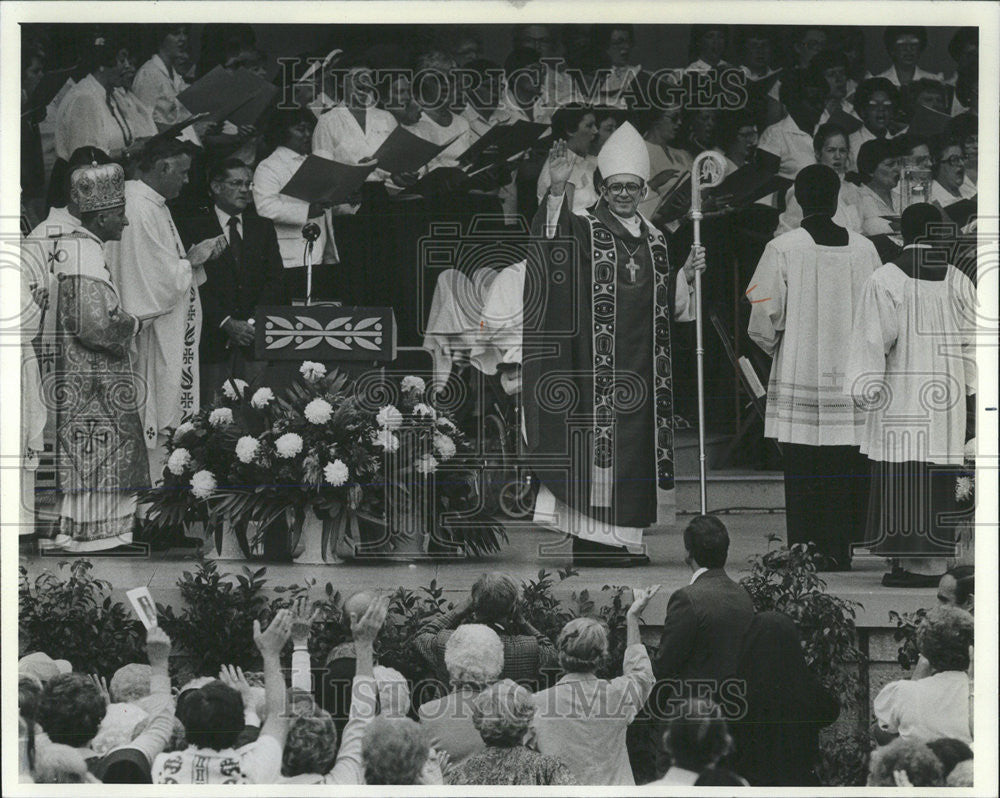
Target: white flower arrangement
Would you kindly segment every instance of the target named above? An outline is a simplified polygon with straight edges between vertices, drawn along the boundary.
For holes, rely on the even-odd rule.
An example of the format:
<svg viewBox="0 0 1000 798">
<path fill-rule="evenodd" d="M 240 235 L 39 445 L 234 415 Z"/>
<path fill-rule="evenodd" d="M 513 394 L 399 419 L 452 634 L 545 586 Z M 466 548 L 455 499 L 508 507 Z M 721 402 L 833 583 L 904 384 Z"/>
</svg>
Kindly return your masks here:
<svg viewBox="0 0 1000 798">
<path fill-rule="evenodd" d="M 239 400 L 242 396 L 248 386 L 247 382 L 238 378 L 224 380 L 222 388 L 223 392 L 226 397 L 231 400 Z"/>
<path fill-rule="evenodd" d="M 173 434 L 173 440 L 180 440 L 185 435 L 194 430 L 195 426 L 190 422 L 182 422 L 175 430 Z"/>
<path fill-rule="evenodd" d="M 430 454 L 425 454 L 416 460 L 415 467 L 418 472 L 425 475 L 430 475 L 436 471 L 438 464 L 437 458 Z"/>
<path fill-rule="evenodd" d="M 267 406 L 270 402 L 274 400 L 274 395 L 272 390 L 267 387 L 260 387 L 253 395 L 249 403 L 256 409 L 262 409 Z"/>
<path fill-rule="evenodd" d="M 399 410 L 393 405 L 386 405 L 380 409 L 376 417 L 376 421 L 380 427 L 389 430 L 398 429 L 403 423 L 403 417 Z"/>
<path fill-rule="evenodd" d="M 209 470 L 202 470 L 195 473 L 191 479 L 192 494 L 197 498 L 202 499 L 208 498 L 215 490 L 217 486 L 215 476 Z"/>
<path fill-rule="evenodd" d="M 259 450 L 259 442 L 257 438 L 252 436 L 242 436 L 238 441 L 235 448 L 236 455 L 239 460 L 244 463 L 251 463 Z"/>
<path fill-rule="evenodd" d="M 443 416 L 438 418 L 437 419 L 436 425 L 450 432 L 457 432 L 457 427 L 451 420 Z"/>
<path fill-rule="evenodd" d="M 316 398 L 309 402 L 304 409 L 304 414 L 307 420 L 313 424 L 324 424 L 329 421 L 333 413 L 333 408 L 331 404 L 322 398 Z"/>
<path fill-rule="evenodd" d="M 212 410 L 209 416 L 208 420 L 211 425 L 216 427 L 223 426 L 227 426 L 232 424 L 234 419 L 232 409 L 223 407 Z"/>
<path fill-rule="evenodd" d="M 327 483 L 333 486 L 341 486 L 348 480 L 350 475 L 348 466 L 339 459 L 337 459 L 333 462 L 327 464 L 324 469 L 324 478 Z"/>
<path fill-rule="evenodd" d="M 388 453 L 392 453 L 398 450 L 400 445 L 398 437 L 392 433 L 390 429 L 384 428 L 374 434 L 372 439 L 374 444 L 382 448 Z"/>
<path fill-rule="evenodd" d="M 957 501 L 963 501 L 967 500 L 972 496 L 973 490 L 973 481 L 971 477 L 967 476 L 960 476 L 956 478 L 955 493 L 955 497 Z"/>
<path fill-rule="evenodd" d="M 448 436 L 442 433 L 435 433 L 433 441 L 434 447 L 443 460 L 447 460 L 455 456 L 457 448 L 453 440 Z"/>
<path fill-rule="evenodd" d="M 325 366 L 321 363 L 310 361 L 304 361 L 299 368 L 300 372 L 305 379 L 310 382 L 314 382 L 326 376 L 327 370 Z"/>
<path fill-rule="evenodd" d="M 419 403 L 414 406 L 414 413 L 418 416 L 429 418 L 433 420 L 437 420 L 437 411 L 430 405 L 423 403 Z"/>
<path fill-rule="evenodd" d="M 401 382 L 401 388 L 403 392 L 413 392 L 418 395 L 423 395 L 426 389 L 426 383 L 422 378 L 412 375 L 403 378 Z"/>
<path fill-rule="evenodd" d="M 278 438 L 275 442 L 276 451 L 279 456 L 286 459 L 294 457 L 301 452 L 303 445 L 303 440 L 297 433 L 285 433 Z"/>
<path fill-rule="evenodd" d="M 186 467 L 190 464 L 192 459 L 189 451 L 185 448 L 177 448 L 171 454 L 168 459 L 167 466 L 168 470 L 173 474 L 178 476 L 184 473 Z"/>
</svg>

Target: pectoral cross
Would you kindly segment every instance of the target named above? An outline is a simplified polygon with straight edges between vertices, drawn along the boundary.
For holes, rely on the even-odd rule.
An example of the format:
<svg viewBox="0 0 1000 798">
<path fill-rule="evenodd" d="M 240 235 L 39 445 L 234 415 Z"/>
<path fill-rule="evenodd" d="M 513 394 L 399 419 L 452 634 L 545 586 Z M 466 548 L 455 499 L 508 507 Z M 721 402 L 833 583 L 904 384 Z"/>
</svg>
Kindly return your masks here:
<svg viewBox="0 0 1000 798">
<path fill-rule="evenodd" d="M 630 275 L 629 279 L 629 283 L 635 283 L 636 279 L 636 274 L 639 268 L 639 266 L 632 255 L 629 260 L 625 267 L 629 272 Z"/>
</svg>

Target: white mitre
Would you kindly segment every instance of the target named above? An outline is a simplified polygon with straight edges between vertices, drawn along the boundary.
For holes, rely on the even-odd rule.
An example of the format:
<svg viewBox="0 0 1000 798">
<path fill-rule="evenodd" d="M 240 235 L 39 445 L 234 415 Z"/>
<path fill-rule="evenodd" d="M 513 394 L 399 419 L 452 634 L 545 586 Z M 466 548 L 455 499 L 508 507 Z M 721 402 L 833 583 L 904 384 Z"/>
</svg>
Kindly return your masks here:
<svg viewBox="0 0 1000 798">
<path fill-rule="evenodd" d="M 612 176 L 622 174 L 630 174 L 641 178 L 644 182 L 649 180 L 650 166 L 649 153 L 645 142 L 639 133 L 627 120 L 615 130 L 602 147 L 598 155 L 598 168 L 602 177 L 606 179 Z"/>
</svg>

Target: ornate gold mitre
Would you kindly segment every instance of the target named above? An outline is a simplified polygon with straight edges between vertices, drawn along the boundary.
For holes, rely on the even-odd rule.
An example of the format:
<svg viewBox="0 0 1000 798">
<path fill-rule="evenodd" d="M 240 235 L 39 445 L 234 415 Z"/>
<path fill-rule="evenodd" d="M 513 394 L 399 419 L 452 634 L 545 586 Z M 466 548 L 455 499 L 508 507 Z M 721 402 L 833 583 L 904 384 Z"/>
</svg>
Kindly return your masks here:
<svg viewBox="0 0 1000 798">
<path fill-rule="evenodd" d="M 123 168 L 117 164 L 95 165 L 76 169 L 72 174 L 70 183 L 71 197 L 80 213 L 93 212 L 121 206 L 125 203 L 124 187 L 125 177 Z"/>
</svg>

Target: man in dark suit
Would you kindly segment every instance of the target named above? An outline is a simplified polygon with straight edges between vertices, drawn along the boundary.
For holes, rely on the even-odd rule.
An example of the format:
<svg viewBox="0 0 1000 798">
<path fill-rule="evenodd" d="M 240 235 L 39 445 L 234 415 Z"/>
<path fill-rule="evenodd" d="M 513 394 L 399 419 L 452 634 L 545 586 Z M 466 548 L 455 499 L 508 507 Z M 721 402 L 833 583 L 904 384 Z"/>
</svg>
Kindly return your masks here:
<svg viewBox="0 0 1000 798">
<path fill-rule="evenodd" d="M 250 381 L 262 374 L 264 363 L 254 359 L 254 329 L 250 322 L 258 304 L 279 305 L 289 302 L 283 279 L 283 264 L 273 223 L 248 209 L 252 196 L 252 170 L 236 158 L 229 158 L 213 166 L 209 173 L 209 187 L 213 206 L 203 214 L 183 220 L 180 226 L 186 240 L 197 241 L 224 233 L 228 244 L 221 256 L 205 263 L 206 282 L 200 286 L 203 320 L 200 350 L 202 403 L 210 402 L 230 375 Z"/>
<path fill-rule="evenodd" d="M 729 546 L 728 532 L 722 522 L 714 516 L 705 515 L 694 518 L 684 531 L 684 541 L 687 552 L 685 561 L 694 572 L 689 585 L 674 592 L 669 599 L 660 645 L 653 662 L 653 668 L 658 680 L 676 680 L 687 683 L 693 680 L 711 680 L 716 686 L 713 691 L 725 680 L 735 676 L 744 638 L 755 612 L 750 596 L 744 588 L 730 578 L 724 570 Z"/>
</svg>

